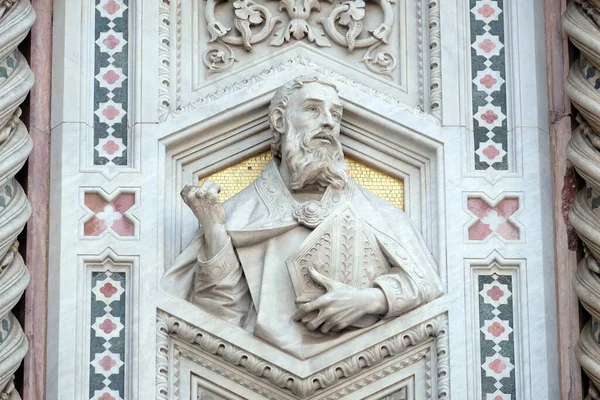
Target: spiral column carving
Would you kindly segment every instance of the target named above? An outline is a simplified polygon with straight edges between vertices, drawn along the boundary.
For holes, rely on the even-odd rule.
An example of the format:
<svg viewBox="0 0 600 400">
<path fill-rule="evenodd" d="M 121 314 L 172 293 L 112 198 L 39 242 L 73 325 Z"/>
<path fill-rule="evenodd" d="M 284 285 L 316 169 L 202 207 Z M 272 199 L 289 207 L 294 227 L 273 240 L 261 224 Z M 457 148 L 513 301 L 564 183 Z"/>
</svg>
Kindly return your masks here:
<svg viewBox="0 0 600 400">
<path fill-rule="evenodd" d="M 21 111 L 19 107 L 26 97 L 34 82 L 33 75 L 24 57 L 16 48 L 25 39 L 35 19 L 35 14 L 29 0 L 0 0 L 0 400 L 16 400 L 21 398 L 14 386 L 13 375 L 20 365 L 28 349 L 28 343 L 23 330 L 11 311 L 24 292 L 29 280 L 29 273 L 18 250 L 17 236 L 21 233 L 31 213 L 31 207 L 23 189 L 14 178 L 16 173 L 22 168 L 32 148 L 32 141 L 23 122 L 19 118 Z"/>
<path fill-rule="evenodd" d="M 569 214 L 570 221 L 584 244 L 585 254 L 578 266 L 573 284 L 575 292 L 586 310 L 591 314 L 591 318 L 584 327 L 575 350 L 575 354 L 583 369 L 596 387 L 600 387 L 600 343 L 599 339 L 600 309 L 600 201 L 600 0 L 571 0 L 563 16 L 563 27 L 572 43 L 579 49 L 581 55 L 572 65 L 565 81 L 565 90 L 573 105 L 578 111 L 577 119 L 578 125 L 575 129 L 567 150 L 567 156 L 585 182 L 585 187 L 577 194 Z M 596 398 L 596 389 L 592 387 L 587 398 Z"/>
</svg>

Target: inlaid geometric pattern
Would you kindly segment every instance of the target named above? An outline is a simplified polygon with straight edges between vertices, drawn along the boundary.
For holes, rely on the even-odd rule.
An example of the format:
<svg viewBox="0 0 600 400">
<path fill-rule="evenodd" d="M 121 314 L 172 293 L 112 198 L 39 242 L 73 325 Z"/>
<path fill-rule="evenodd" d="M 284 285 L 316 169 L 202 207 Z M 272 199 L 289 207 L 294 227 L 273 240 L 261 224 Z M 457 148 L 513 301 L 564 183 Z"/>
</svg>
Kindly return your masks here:
<svg viewBox="0 0 600 400">
<path fill-rule="evenodd" d="M 135 235 L 135 222 L 130 219 L 126 214 L 136 203 L 135 193 L 129 192 L 125 192 L 120 194 L 113 199 L 109 201 L 96 192 L 88 192 L 84 194 L 84 204 L 90 210 L 93 215 L 84 223 L 84 236 L 98 236 L 108 229 L 119 236 L 126 237 Z"/>
<path fill-rule="evenodd" d="M 503 0 L 470 0 L 471 11 L 470 16 L 472 85 L 472 107 L 474 138 L 474 156 L 475 170 L 508 170 L 508 162 L 507 155 L 508 151 L 506 73 L 506 60 L 504 44 L 505 36 L 504 27 Z"/>
<path fill-rule="evenodd" d="M 220 194 L 220 198 L 223 202 L 236 194 L 253 182 L 259 176 L 263 169 L 271 160 L 271 152 L 265 152 L 210 175 L 205 177 L 200 177 L 200 184 L 206 179 L 211 179 L 220 185 L 222 190 Z M 404 209 L 404 183 L 402 179 L 395 178 L 385 174 L 348 157 L 345 157 L 348 167 L 349 174 L 357 183 L 383 199 L 395 205 L 400 209 Z"/>
<path fill-rule="evenodd" d="M 468 240 L 475 241 L 481 241 L 487 239 L 492 233 L 508 241 L 519 240 L 521 236 L 519 227 L 514 224 L 510 219 L 519 209 L 519 198 L 508 197 L 501 200 L 496 204 L 490 204 L 482 198 L 475 197 L 467 199 L 467 210 L 477 218 L 468 228 Z"/>
<path fill-rule="evenodd" d="M 104 272 L 92 272 L 91 292 L 90 349 L 90 367 L 89 400 L 125 400 L 125 380 L 126 334 L 126 281 L 127 277 L 125 272 L 113 272 L 109 270 Z"/>
<path fill-rule="evenodd" d="M 94 73 L 94 165 L 126 166 L 128 162 L 127 146 L 128 116 L 128 70 L 129 52 L 128 39 L 128 0 L 96 0 L 95 21 L 96 31 Z"/>
<path fill-rule="evenodd" d="M 516 400 L 515 354 L 513 294 L 513 281 L 511 275 L 503 275 L 493 274 L 478 276 L 479 300 L 480 355 L 481 375 L 481 399 L 492 400 Z"/>
</svg>

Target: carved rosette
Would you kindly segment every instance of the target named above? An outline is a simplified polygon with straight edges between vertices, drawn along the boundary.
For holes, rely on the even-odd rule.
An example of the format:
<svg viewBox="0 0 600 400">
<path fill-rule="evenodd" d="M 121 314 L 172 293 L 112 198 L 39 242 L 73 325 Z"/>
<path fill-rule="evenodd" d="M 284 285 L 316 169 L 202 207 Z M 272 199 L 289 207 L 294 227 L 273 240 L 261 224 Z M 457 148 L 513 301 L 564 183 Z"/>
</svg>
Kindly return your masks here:
<svg viewBox="0 0 600 400">
<path fill-rule="evenodd" d="M 23 189 L 14 178 L 25 162 L 32 148 L 32 141 L 23 122 L 19 118 L 21 112 L 19 107 L 26 97 L 33 84 L 33 75 L 24 57 L 17 49 L 28 33 L 35 19 L 35 15 L 29 0 L 0 0 L 0 399 L 21 399 L 13 385 L 13 375 L 18 368 L 28 349 L 28 343 L 24 333 L 11 311 L 22 295 L 29 281 L 29 273 L 18 251 L 17 237 L 23 229 L 31 213 L 31 208 Z"/>
<path fill-rule="evenodd" d="M 600 387 L 600 347 L 599 342 L 600 302 L 600 269 L 598 263 L 600 259 L 600 3 L 596 0 L 571 0 L 563 16 L 563 26 L 571 41 L 581 51 L 581 57 L 572 65 L 565 83 L 566 92 L 579 113 L 577 120 L 579 124 L 573 133 L 567 152 L 568 158 L 585 181 L 585 186 L 577 195 L 569 215 L 572 225 L 585 245 L 585 256 L 579 263 L 574 282 L 574 289 L 582 304 L 592 317 L 583 329 L 575 353 L 584 370 L 596 387 Z M 595 397 L 591 388 L 590 399 Z"/>
</svg>

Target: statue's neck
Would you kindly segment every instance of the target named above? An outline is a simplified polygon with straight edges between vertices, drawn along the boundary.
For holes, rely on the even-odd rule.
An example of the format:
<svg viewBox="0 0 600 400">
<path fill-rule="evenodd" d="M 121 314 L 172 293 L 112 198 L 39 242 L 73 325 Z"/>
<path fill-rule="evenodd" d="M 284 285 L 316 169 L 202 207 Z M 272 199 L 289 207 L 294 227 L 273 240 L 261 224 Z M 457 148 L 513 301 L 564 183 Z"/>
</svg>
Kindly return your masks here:
<svg viewBox="0 0 600 400">
<path fill-rule="evenodd" d="M 300 203 L 308 201 L 320 201 L 324 194 L 325 189 L 319 186 L 305 187 L 299 190 L 292 190 L 290 183 L 290 176 L 288 166 L 286 162 L 280 161 L 278 168 L 283 181 L 294 199 L 295 200 Z"/>
</svg>

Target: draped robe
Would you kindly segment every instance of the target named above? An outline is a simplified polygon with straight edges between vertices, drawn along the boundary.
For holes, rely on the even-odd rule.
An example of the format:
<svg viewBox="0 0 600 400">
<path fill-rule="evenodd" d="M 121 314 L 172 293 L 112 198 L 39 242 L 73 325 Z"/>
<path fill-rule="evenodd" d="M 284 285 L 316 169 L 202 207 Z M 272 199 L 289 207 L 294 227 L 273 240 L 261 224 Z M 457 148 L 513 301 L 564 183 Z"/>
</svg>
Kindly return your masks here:
<svg viewBox="0 0 600 400">
<path fill-rule="evenodd" d="M 277 164 L 271 160 L 256 181 L 224 203 L 227 222 L 226 229 L 231 239 L 215 256 L 207 261 L 204 236 L 201 226 L 194 237 L 162 279 L 162 287 L 171 294 L 188 300 L 210 313 L 253 332 L 255 336 L 301 359 L 311 357 L 361 333 L 361 329 L 347 329 L 340 333 L 325 334 L 309 331 L 304 324 L 291 320 L 297 308 L 294 289 L 285 262 L 298 251 L 302 243 L 313 231 L 294 217 L 294 210 L 302 206 L 292 196 L 280 175 Z M 436 263 L 418 230 L 403 211 L 373 194 L 350 179 L 341 192 L 328 187 L 319 203 L 326 216 L 334 212 L 344 204 L 351 204 L 372 231 L 382 252 L 392 268 L 389 273 L 378 277 L 372 285 L 383 290 L 389 310 L 381 319 L 396 317 L 440 296 L 443 290 L 437 271 Z"/>
</svg>

